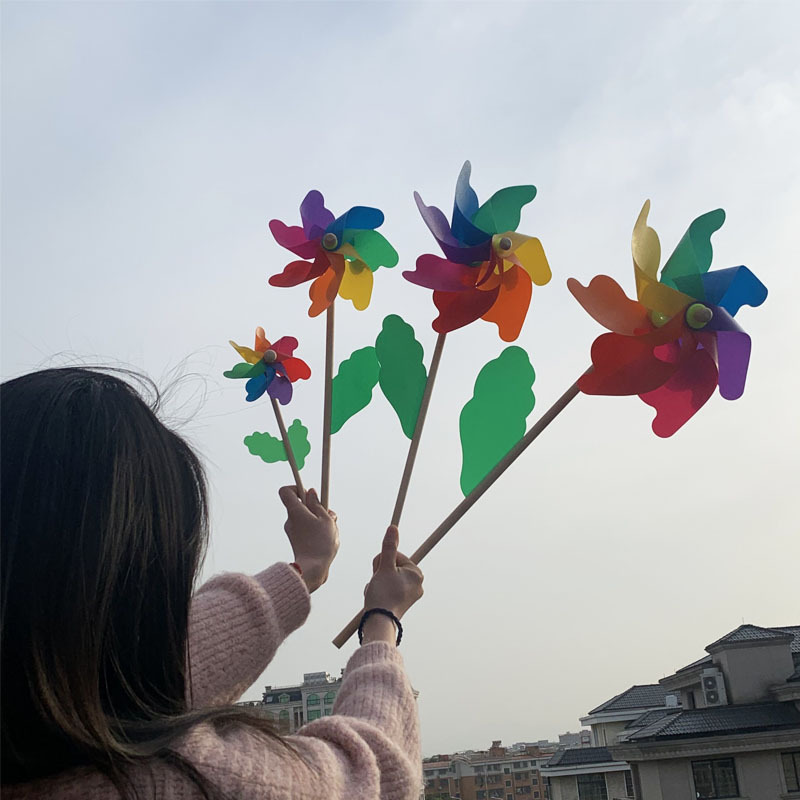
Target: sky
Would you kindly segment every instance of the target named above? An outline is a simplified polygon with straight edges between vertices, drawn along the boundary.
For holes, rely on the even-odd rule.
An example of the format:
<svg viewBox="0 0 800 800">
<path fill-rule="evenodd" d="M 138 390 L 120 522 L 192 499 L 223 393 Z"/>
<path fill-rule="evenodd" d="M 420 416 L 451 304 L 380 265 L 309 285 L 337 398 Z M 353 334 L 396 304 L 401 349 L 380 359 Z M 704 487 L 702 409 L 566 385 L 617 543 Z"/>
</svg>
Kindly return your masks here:
<svg viewBox="0 0 800 800">
<path fill-rule="evenodd" d="M 419 698 L 425 755 L 556 737 L 590 709 L 634 684 L 654 682 L 701 655 L 705 646 L 744 622 L 765 626 L 800 624 L 797 476 L 800 472 L 797 223 L 800 213 L 800 55 L 800 8 L 796 3 L 540 2 L 271 3 L 208 2 L 4 3 L 2 9 L 2 379 L 64 363 L 127 364 L 172 387 L 165 415 L 203 455 L 211 485 L 212 541 L 204 572 L 253 571 L 290 556 L 276 489 L 292 480 L 287 464 L 266 465 L 248 453 L 241 439 L 256 430 L 278 433 L 267 403 L 245 404 L 242 386 L 221 376 L 237 359 L 227 340 L 249 344 L 257 324 L 271 337 L 294 335 L 313 372 L 284 413 L 309 426 L 313 449 L 303 473 L 306 485 L 318 485 L 325 319 L 308 317 L 306 290 L 271 288 L 266 280 L 293 258 L 273 241 L 266 224 L 274 217 L 295 225 L 304 193 L 318 188 L 336 214 L 357 203 L 384 209 L 383 231 L 401 254 L 398 268 L 378 271 L 369 309 L 336 304 L 336 363 L 373 341 L 385 316 L 395 312 L 412 324 L 429 360 L 435 340 L 430 292 L 404 281 L 400 272 L 437 247 L 418 215 L 411 191 L 448 211 L 459 168 L 470 158 L 474 185 L 482 200 L 504 185 L 534 183 L 538 197 L 524 210 L 519 231 L 540 237 L 555 276 L 535 294 L 520 339 L 536 371 L 534 420 L 587 368 L 591 343 L 602 330 L 569 295 L 565 279 L 608 274 L 634 294 L 629 234 L 645 198 L 666 257 L 695 216 L 723 206 L 728 220 L 714 237 L 714 269 L 745 264 L 769 287 L 767 303 L 736 316 L 754 340 L 747 389 L 735 403 L 716 395 L 679 433 L 664 441 L 651 433 L 652 410 L 637 399 L 579 396 L 423 562 L 426 595 L 404 618 L 403 656 Z M 387 402 L 377 393 L 371 405 L 333 437 L 331 505 L 339 514 L 342 545 L 328 583 L 313 597 L 311 617 L 244 697 L 259 698 L 264 685 L 296 684 L 306 671 L 340 672 L 356 643 L 335 650 L 330 641 L 356 611 L 393 504 L 408 444 Z M 505 349 L 493 325 L 480 321 L 448 336 L 401 527 L 401 549 L 411 553 L 460 500 L 458 417 L 481 367 Z"/>
</svg>

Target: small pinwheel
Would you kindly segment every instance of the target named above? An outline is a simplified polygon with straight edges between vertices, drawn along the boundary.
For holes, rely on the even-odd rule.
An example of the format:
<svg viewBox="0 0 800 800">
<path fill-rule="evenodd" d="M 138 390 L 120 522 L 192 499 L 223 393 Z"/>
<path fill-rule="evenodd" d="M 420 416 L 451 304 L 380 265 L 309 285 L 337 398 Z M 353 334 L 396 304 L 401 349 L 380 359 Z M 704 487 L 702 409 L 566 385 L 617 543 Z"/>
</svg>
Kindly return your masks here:
<svg viewBox="0 0 800 800">
<path fill-rule="evenodd" d="M 281 273 L 270 277 L 269 282 L 272 286 L 289 287 L 313 280 L 309 290 L 311 302 L 309 316 L 316 316 L 327 309 L 338 295 L 352 301 L 356 310 L 364 310 L 369 305 L 373 286 L 373 274 L 380 266 L 393 267 L 398 263 L 398 255 L 390 243 L 376 229 L 384 222 L 384 214 L 377 208 L 355 206 L 337 219 L 325 206 L 322 194 L 313 189 L 305 197 L 300 207 L 302 226 L 288 226 L 278 220 L 269 221 L 270 230 L 278 243 L 303 259 L 290 262 Z"/>
<path fill-rule="evenodd" d="M 731 401 L 743 394 L 752 341 L 733 318 L 742 305 L 758 306 L 766 299 L 767 289 L 745 265 L 709 272 L 712 259 L 711 235 L 722 226 L 726 214 L 720 209 L 704 214 L 693 221 L 658 276 L 661 246 L 656 232 L 646 224 L 650 206 L 647 200 L 633 229 L 632 248 L 638 300 L 631 300 L 610 276 L 597 275 L 586 288 L 572 278 L 567 282 L 571 292 L 588 313 L 612 332 L 597 337 L 591 349 L 593 370 L 581 377 L 577 385 L 585 394 L 636 395 L 657 411 L 652 427 L 656 434 L 665 438 L 675 433 L 704 405 L 719 384 L 720 394 Z"/>
<path fill-rule="evenodd" d="M 265 393 L 285 405 L 291 400 L 293 391 L 292 384 L 301 379 L 308 379 L 311 374 L 309 366 L 302 360 L 291 355 L 299 344 L 294 337 L 283 337 L 271 344 L 265 337 L 263 327 L 256 328 L 254 349 L 239 345 L 232 341 L 230 343 L 243 359 L 245 363 L 237 363 L 231 370 L 224 372 L 224 376 L 229 378 L 248 379 L 245 388 L 247 392 L 246 400 L 251 402 L 257 400 Z"/>
<path fill-rule="evenodd" d="M 516 232 L 522 207 L 534 199 L 537 189 L 532 185 L 508 187 L 500 190 L 481 206 L 469 182 L 471 166 L 468 160 L 463 166 L 457 182 L 452 221 L 448 222 L 443 212 L 435 206 L 426 206 L 416 192 L 415 199 L 422 217 L 447 258 L 426 254 L 417 259 L 415 270 L 402 273 L 411 282 L 433 290 L 433 299 L 439 313 L 432 326 L 438 333 L 446 333 L 466 325 L 480 318 L 497 324 L 501 339 L 511 342 L 518 337 L 530 304 L 533 283 L 543 286 L 550 281 L 551 272 L 540 241 Z"/>
</svg>

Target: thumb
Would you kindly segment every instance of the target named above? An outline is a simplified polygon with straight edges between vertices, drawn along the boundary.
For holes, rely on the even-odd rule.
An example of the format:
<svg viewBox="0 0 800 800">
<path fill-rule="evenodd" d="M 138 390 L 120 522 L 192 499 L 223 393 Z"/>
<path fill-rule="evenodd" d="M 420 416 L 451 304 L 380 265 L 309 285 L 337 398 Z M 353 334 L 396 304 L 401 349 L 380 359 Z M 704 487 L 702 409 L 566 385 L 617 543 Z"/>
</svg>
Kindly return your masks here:
<svg viewBox="0 0 800 800">
<path fill-rule="evenodd" d="M 396 562 L 399 539 L 399 532 L 397 526 L 389 526 L 383 539 L 380 560 L 379 571 L 385 571 L 394 570 L 396 567 Z"/>
</svg>

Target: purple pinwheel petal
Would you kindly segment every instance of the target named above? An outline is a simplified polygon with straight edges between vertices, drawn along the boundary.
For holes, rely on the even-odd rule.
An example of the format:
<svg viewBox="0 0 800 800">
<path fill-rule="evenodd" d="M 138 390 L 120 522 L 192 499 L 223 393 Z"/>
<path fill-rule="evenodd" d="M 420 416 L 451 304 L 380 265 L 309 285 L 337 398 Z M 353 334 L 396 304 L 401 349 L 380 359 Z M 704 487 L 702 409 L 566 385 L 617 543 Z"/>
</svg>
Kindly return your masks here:
<svg viewBox="0 0 800 800">
<path fill-rule="evenodd" d="M 458 247 L 447 244 L 440 243 L 443 252 L 450 261 L 467 265 L 478 263 L 489 260 L 491 256 L 491 237 L 484 242 L 485 243 L 467 247 Z"/>
<path fill-rule="evenodd" d="M 414 195 L 420 214 L 441 248 L 446 257 L 453 262 L 467 265 L 488 260 L 491 255 L 491 237 L 484 233 L 482 235 L 484 241 L 477 245 L 465 246 L 454 237 L 444 214 L 440 209 L 434 206 L 426 206 L 416 191 Z"/>
<path fill-rule="evenodd" d="M 453 235 L 446 217 L 442 211 L 436 206 L 426 206 L 418 193 L 414 191 L 414 198 L 419 211 L 425 223 L 440 245 L 444 243 L 450 244 L 454 246 L 458 246 L 459 242 Z"/>
<path fill-rule="evenodd" d="M 434 255 L 425 254 L 418 257 L 415 271 L 404 271 L 403 275 L 408 281 L 426 288 L 447 292 L 462 291 L 474 287 L 478 274 L 478 269 L 461 264 L 452 262 Z"/>
<path fill-rule="evenodd" d="M 277 373 L 267 388 L 267 393 L 273 398 L 277 400 L 282 405 L 286 405 L 291 400 L 293 391 L 291 381 Z"/>
<path fill-rule="evenodd" d="M 457 181 L 455 195 L 452 222 L 452 233 L 464 245 L 471 246 L 483 243 L 487 238 L 487 233 L 473 225 L 471 221 L 478 210 L 479 206 L 477 195 L 470 184 L 471 165 L 469 161 L 465 161 Z"/>
<path fill-rule="evenodd" d="M 700 340 L 716 360 L 719 371 L 719 390 L 722 397 L 729 400 L 737 399 L 743 394 L 751 349 L 751 340 L 729 313 L 720 306 L 714 306 L 712 319 L 700 333 Z M 716 342 L 706 344 L 706 337 L 713 337 Z"/>
<path fill-rule="evenodd" d="M 334 220 L 334 215 L 325 207 L 323 195 L 318 190 L 310 190 L 300 205 L 300 212 L 305 234 L 308 239 L 316 239 L 321 237 L 327 228 Z"/>
</svg>

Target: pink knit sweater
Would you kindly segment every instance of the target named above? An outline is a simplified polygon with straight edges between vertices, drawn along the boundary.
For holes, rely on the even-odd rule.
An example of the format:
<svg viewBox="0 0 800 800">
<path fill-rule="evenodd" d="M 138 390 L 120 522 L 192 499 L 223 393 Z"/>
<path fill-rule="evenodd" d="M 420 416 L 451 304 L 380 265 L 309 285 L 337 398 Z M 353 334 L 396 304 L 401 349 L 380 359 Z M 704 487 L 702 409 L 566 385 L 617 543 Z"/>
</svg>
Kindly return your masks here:
<svg viewBox="0 0 800 800">
<path fill-rule="evenodd" d="M 241 800 L 417 800 L 422 785 L 418 718 L 411 686 L 404 672 L 401 657 L 393 645 L 377 642 L 360 647 L 349 661 L 331 716 L 312 721 L 288 739 L 300 758 L 242 725 L 229 726 L 217 733 L 210 723 L 197 726 L 175 747 L 229 797 Z M 276 564 L 254 577 L 224 573 L 205 584 L 194 597 L 190 622 L 191 699 L 193 708 L 229 704 L 237 700 L 265 669 L 284 638 L 304 622 L 311 606 L 305 584 L 293 568 L 286 564 Z M 95 770 L 82 769 L 21 786 L 3 787 L 2 798 L 63 798 L 67 800 L 104 800 L 120 797 L 110 782 Z M 141 797 L 176 800 L 202 797 L 191 781 L 169 766 L 157 761 L 150 766 L 138 768 L 132 777 Z"/>
</svg>

